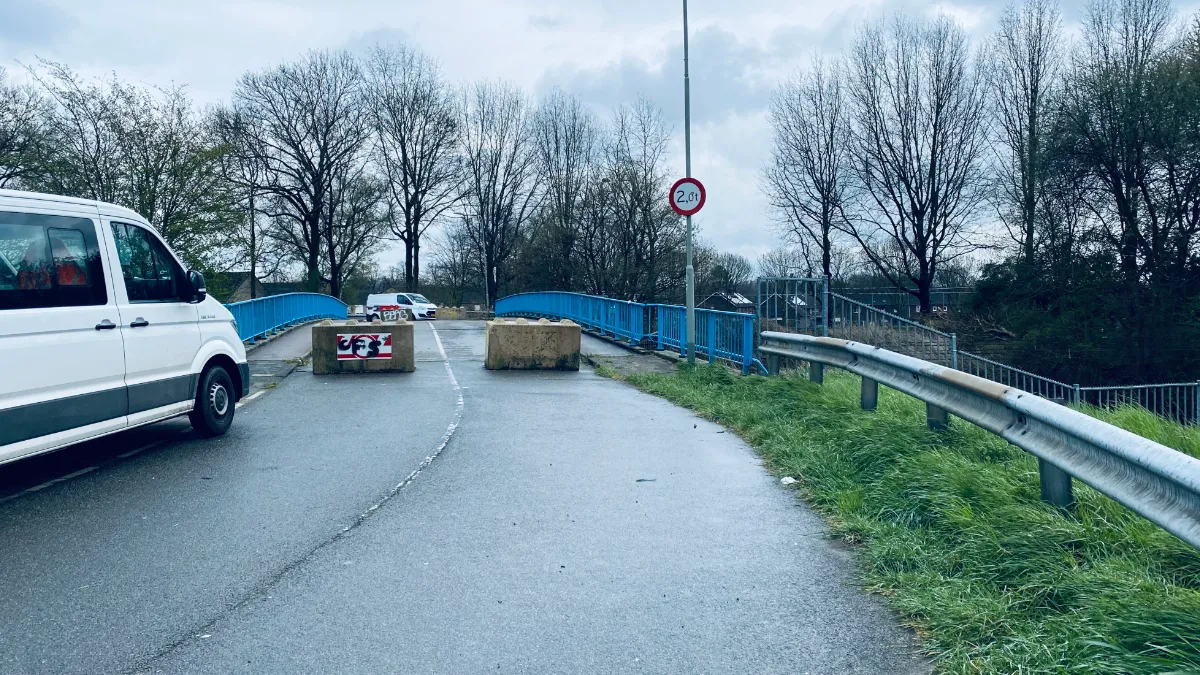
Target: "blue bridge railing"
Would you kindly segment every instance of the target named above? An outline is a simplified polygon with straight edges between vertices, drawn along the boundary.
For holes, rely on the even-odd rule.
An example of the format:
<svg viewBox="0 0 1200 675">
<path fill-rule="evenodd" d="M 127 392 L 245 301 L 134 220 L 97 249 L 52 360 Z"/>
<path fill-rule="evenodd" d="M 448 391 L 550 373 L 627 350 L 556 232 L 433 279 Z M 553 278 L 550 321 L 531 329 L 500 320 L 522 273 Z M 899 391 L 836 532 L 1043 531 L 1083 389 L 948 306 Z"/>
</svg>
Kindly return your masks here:
<svg viewBox="0 0 1200 675">
<path fill-rule="evenodd" d="M 496 301 L 496 316 L 519 316 L 570 319 L 589 331 L 638 344 L 649 340 L 658 350 L 673 349 L 683 355 L 687 349 L 684 328 L 686 321 L 686 308 L 681 306 L 639 303 L 569 292 L 535 292 L 510 296 Z M 719 360 L 733 364 L 748 373 L 757 366 L 754 357 L 754 315 L 696 308 L 696 352 L 712 362 Z"/>
<path fill-rule="evenodd" d="M 313 293 L 288 293 L 234 303 L 226 305 L 236 319 L 239 336 L 243 341 L 254 344 L 256 340 L 293 325 L 323 318 L 347 319 L 347 305 L 338 299 L 328 295 Z"/>
</svg>

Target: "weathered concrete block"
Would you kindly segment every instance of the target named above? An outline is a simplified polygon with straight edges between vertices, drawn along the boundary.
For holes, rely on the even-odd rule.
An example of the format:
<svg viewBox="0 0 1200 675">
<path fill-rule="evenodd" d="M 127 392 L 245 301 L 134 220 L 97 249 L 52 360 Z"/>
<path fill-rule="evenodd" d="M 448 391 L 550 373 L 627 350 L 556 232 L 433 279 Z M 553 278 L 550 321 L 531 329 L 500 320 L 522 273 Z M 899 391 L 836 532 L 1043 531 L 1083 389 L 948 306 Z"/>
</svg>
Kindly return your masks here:
<svg viewBox="0 0 1200 675">
<path fill-rule="evenodd" d="M 406 321 L 361 323 L 354 320 L 346 321 L 333 321 L 327 320 L 312 326 L 312 362 L 314 374 L 354 373 L 361 372 L 411 372 L 415 369 L 413 323 Z"/>
<path fill-rule="evenodd" d="M 492 370 L 515 369 L 536 369 L 579 370 L 581 337 L 579 325 L 568 320 L 554 322 L 544 319 L 533 323 L 525 319 L 507 319 L 499 318 L 488 323 L 485 335 L 485 367 Z"/>
</svg>

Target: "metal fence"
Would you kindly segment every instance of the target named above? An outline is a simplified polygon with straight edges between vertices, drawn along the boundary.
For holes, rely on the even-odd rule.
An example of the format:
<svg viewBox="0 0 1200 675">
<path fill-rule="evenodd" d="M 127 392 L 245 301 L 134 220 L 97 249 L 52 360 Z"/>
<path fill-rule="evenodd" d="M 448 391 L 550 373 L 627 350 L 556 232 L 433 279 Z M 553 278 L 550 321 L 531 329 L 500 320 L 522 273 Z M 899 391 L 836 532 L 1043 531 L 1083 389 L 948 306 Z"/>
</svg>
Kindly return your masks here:
<svg viewBox="0 0 1200 675">
<path fill-rule="evenodd" d="M 1173 420 L 1185 423 L 1200 423 L 1200 383 L 1192 382 L 1110 387 L 1080 387 L 1074 401 L 1099 407 L 1110 408 L 1133 404 Z"/>
<path fill-rule="evenodd" d="M 624 340 L 635 345 L 646 343 L 660 350 L 667 349 L 678 350 L 682 356 L 686 350 L 686 308 L 681 306 L 632 302 L 569 292 L 535 292 L 509 296 L 496 301 L 496 316 L 519 316 L 573 320 L 591 332 Z M 754 315 L 702 309 L 695 310 L 697 353 L 711 362 L 719 360 L 735 365 L 747 372 L 756 367 L 754 355 Z"/>
<path fill-rule="evenodd" d="M 347 319 L 347 305 L 338 299 L 328 295 L 313 293 L 288 293 L 234 303 L 226 305 L 233 315 L 236 322 L 239 336 L 243 341 L 253 344 L 259 339 L 293 325 L 323 318 Z"/>
<path fill-rule="evenodd" d="M 778 331 L 839 338 L 864 343 L 955 369 L 1060 402 L 1079 403 L 1108 408 L 1135 404 L 1160 416 L 1182 423 L 1200 423 L 1200 383 L 1181 383 L 1086 387 L 1065 383 L 978 355 L 957 349 L 957 337 L 831 291 L 827 279 L 801 278 L 763 278 L 758 280 L 757 304 L 759 331 Z"/>
</svg>

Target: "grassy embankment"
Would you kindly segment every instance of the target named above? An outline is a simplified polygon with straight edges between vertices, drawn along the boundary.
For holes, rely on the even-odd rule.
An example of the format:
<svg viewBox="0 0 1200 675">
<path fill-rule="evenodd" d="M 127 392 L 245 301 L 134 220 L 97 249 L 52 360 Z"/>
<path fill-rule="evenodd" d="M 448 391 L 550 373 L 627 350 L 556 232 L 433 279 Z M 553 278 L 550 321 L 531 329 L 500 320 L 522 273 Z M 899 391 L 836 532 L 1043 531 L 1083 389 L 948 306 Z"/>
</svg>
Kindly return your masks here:
<svg viewBox="0 0 1200 675">
<path fill-rule="evenodd" d="M 736 431 L 761 453 L 775 474 L 794 476 L 805 499 L 825 516 L 834 535 L 858 543 L 865 587 L 882 594 L 916 632 L 942 673 L 1200 673 L 1200 553 L 1095 491 L 1076 482 L 1077 515 L 1065 516 L 1040 501 L 1036 459 L 1012 445 L 959 419 L 941 433 L 926 429 L 923 403 L 881 386 L 878 411 L 865 413 L 858 407 L 859 378 L 828 370 L 823 388 L 798 377 L 741 377 L 724 368 L 704 366 L 670 375 L 631 375 L 627 382 L 687 407 Z M 1111 423 L 1193 455 L 1200 456 L 1200 429 L 1180 427 L 1137 409 L 1095 413 Z"/>
</svg>

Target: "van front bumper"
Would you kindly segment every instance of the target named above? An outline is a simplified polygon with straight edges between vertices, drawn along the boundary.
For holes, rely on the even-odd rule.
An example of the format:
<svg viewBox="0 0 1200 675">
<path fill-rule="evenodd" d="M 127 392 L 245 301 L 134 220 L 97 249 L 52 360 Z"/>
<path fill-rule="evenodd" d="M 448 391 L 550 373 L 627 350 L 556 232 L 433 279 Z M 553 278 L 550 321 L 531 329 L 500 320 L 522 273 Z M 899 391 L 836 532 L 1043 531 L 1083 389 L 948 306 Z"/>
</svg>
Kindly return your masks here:
<svg viewBox="0 0 1200 675">
<path fill-rule="evenodd" d="M 238 364 L 239 373 L 241 384 L 241 391 L 238 399 L 243 398 L 249 394 L 251 385 L 251 376 L 249 364 L 248 362 Z"/>
</svg>

